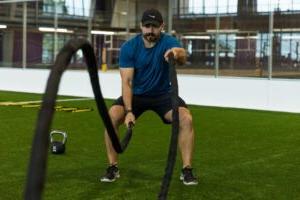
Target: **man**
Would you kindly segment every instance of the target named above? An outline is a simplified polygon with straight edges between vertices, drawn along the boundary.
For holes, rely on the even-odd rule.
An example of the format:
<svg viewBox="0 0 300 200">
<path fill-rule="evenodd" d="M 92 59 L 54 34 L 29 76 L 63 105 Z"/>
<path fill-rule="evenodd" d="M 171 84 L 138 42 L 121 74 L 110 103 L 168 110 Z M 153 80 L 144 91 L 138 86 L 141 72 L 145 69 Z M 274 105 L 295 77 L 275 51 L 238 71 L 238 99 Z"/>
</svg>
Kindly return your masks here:
<svg viewBox="0 0 300 200">
<path fill-rule="evenodd" d="M 158 114 L 164 123 L 170 124 L 172 121 L 172 111 L 170 90 L 169 69 L 168 60 L 169 56 L 174 56 L 176 62 L 183 65 L 187 57 L 185 51 L 174 37 L 165 34 L 161 32 L 164 27 L 163 18 L 159 11 L 152 9 L 144 11 L 140 26 L 142 33 L 137 35 L 123 44 L 121 48 L 119 61 L 122 84 L 122 96 L 118 98 L 109 111 L 115 130 L 118 130 L 119 126 L 124 122 L 127 127 L 130 122 L 135 123 L 136 119 L 146 110 L 152 110 Z M 194 132 L 192 122 L 192 117 L 184 101 L 180 97 L 179 110 L 179 137 L 178 141 L 183 164 L 182 172 L 180 178 L 185 185 L 196 185 L 198 182 L 192 172 L 192 157 L 194 145 Z M 106 131 L 105 136 L 105 140 L 109 166 L 106 173 L 101 179 L 102 182 L 112 182 L 120 177 L 117 162 L 117 155 Z"/>
</svg>

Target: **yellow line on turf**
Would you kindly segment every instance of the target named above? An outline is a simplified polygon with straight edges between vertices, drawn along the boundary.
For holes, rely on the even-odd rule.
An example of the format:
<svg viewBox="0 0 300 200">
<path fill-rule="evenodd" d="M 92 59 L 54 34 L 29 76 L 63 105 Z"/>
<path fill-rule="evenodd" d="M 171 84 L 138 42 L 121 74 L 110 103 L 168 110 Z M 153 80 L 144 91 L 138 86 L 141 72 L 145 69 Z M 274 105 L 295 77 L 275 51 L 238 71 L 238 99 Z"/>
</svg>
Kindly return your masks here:
<svg viewBox="0 0 300 200">
<path fill-rule="evenodd" d="M 34 104 L 32 105 L 22 105 L 22 107 L 26 108 L 39 107 L 40 107 L 40 104 Z"/>
<path fill-rule="evenodd" d="M 27 105 L 31 104 L 42 103 L 41 99 L 36 101 L 26 101 L 14 102 L 10 101 L 6 102 L 0 102 L 0 106 L 8 106 Z M 58 102 L 63 102 L 76 101 L 80 101 L 91 100 L 94 98 L 74 98 L 72 99 L 59 99 L 55 101 Z"/>
</svg>

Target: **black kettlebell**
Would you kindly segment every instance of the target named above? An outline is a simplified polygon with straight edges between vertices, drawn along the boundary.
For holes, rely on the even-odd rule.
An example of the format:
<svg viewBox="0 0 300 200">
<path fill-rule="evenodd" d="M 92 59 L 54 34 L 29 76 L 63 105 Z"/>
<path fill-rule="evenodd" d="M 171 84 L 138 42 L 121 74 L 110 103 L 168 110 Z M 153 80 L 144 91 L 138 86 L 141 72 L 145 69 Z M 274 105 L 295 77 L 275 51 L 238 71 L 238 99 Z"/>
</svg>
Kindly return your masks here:
<svg viewBox="0 0 300 200">
<path fill-rule="evenodd" d="M 50 149 L 53 154 L 63 154 L 65 152 L 66 146 L 67 136 L 66 132 L 56 130 L 52 130 L 54 131 L 51 131 L 50 136 Z M 54 140 L 54 135 L 57 134 L 58 134 L 62 136 L 62 140 L 60 141 L 58 141 Z"/>
</svg>

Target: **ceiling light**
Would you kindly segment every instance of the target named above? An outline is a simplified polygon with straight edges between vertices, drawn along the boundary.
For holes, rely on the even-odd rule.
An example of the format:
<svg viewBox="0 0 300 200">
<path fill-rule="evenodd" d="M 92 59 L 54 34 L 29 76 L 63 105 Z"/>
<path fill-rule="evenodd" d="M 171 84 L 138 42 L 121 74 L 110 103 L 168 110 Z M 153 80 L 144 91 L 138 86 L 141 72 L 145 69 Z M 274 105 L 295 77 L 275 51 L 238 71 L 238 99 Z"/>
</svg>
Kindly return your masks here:
<svg viewBox="0 0 300 200">
<path fill-rule="evenodd" d="M 39 27 L 39 31 L 44 32 L 51 32 L 66 33 L 74 33 L 72 32 L 74 31 L 70 30 L 63 28 L 57 28 L 57 29 L 49 27 Z"/>
<path fill-rule="evenodd" d="M 200 39 L 209 40 L 210 38 L 210 36 L 206 36 L 192 35 L 184 35 L 186 36 L 182 36 L 182 38 L 187 39 Z"/>
<path fill-rule="evenodd" d="M 238 29 L 218 29 L 220 30 L 213 29 L 209 29 L 205 31 L 211 33 L 216 33 L 217 31 L 221 33 L 235 33 L 239 31 Z"/>
<path fill-rule="evenodd" d="M 114 35 L 115 33 L 116 32 L 108 31 L 103 31 L 93 30 L 92 29 L 91 34 L 100 35 Z"/>
</svg>

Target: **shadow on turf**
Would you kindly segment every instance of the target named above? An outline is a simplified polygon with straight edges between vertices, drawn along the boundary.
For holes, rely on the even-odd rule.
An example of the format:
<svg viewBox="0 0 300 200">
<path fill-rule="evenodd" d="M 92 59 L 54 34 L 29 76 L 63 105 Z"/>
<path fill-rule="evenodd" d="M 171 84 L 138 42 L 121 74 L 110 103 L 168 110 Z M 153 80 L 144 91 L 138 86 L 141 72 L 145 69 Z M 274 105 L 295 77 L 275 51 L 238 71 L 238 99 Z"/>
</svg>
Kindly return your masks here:
<svg viewBox="0 0 300 200">
<path fill-rule="evenodd" d="M 48 171 L 47 178 L 47 185 L 45 195 L 51 199 L 54 197 L 61 197 L 65 199 L 71 199 L 69 196 L 73 196 L 71 200 L 78 199 L 124 199 L 124 194 L 128 195 L 125 199 L 141 199 L 144 193 L 149 193 L 151 190 L 151 199 L 155 198 L 159 189 L 162 174 L 157 174 L 145 172 L 141 169 L 125 168 L 120 168 L 121 178 L 113 183 L 104 183 L 100 182 L 100 178 L 105 172 L 105 168 L 96 169 L 98 168 L 92 166 L 81 168 L 71 168 L 64 164 L 66 168 L 55 166 L 51 166 Z M 72 194 L 69 193 L 73 190 Z"/>
</svg>

